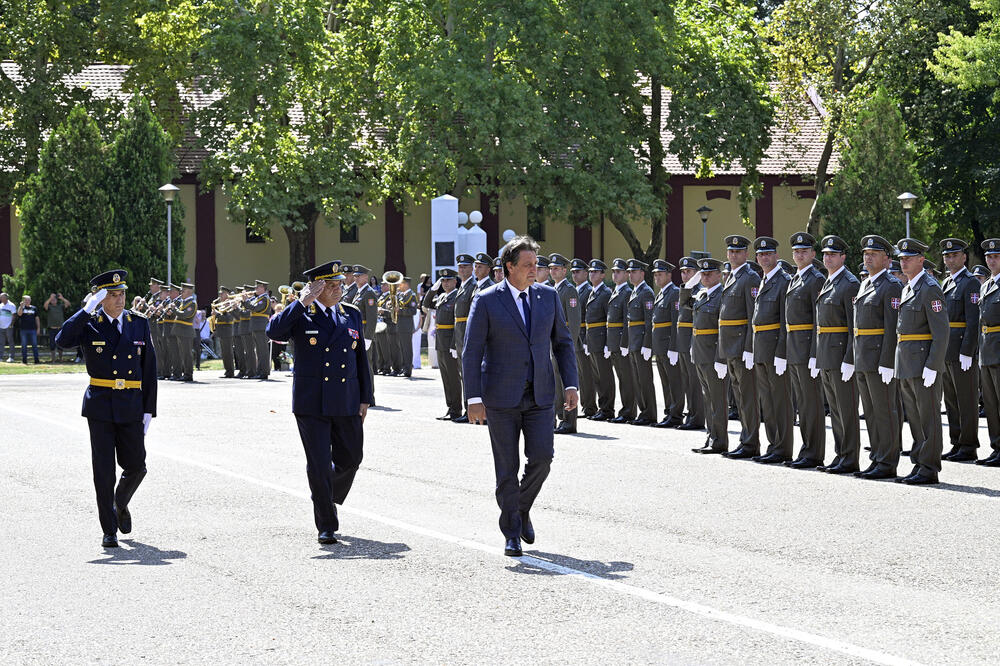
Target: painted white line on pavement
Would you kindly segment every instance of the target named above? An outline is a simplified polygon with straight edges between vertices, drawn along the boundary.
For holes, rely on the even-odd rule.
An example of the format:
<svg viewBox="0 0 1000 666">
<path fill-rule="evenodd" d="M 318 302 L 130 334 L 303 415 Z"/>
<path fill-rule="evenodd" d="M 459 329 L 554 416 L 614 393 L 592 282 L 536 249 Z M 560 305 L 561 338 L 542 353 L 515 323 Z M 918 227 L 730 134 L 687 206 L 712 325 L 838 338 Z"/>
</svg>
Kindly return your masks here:
<svg viewBox="0 0 1000 666">
<path fill-rule="evenodd" d="M 713 608 L 705 605 L 624 583 L 527 555 L 519 558 L 512 558 L 555 573 L 576 577 L 590 583 L 627 595 L 718 621 L 751 629 L 776 636 L 889 666 L 920 666 L 917 662 L 831 638 Z M 503 549 L 356 508 L 341 507 L 342 511 L 402 530 L 491 555 L 502 555 Z M 309 493 L 238 472 L 216 465 L 154 448 L 146 454 L 164 458 L 180 464 L 199 468 L 305 500 L 310 500 Z M 63 428 L 80 436 L 89 437 L 89 432 L 66 422 L 0 404 L 0 410 L 6 411 Z"/>
</svg>

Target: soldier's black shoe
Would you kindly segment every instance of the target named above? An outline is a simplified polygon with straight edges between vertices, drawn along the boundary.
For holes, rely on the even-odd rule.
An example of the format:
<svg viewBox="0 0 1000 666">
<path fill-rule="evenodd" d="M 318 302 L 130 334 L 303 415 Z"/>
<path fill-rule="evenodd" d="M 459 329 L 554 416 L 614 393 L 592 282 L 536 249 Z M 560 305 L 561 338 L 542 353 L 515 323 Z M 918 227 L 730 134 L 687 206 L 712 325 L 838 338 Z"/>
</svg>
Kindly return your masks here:
<svg viewBox="0 0 1000 666">
<path fill-rule="evenodd" d="M 677 417 L 669 417 L 660 423 L 666 423 L 665 427 L 677 427 L 683 424 L 684 422 L 683 420 Z"/>
<path fill-rule="evenodd" d="M 104 534 L 102 540 L 102 544 L 101 544 L 103 548 L 115 548 L 119 547 L 117 539 L 115 535 L 108 534 Z"/>
<path fill-rule="evenodd" d="M 639 426 L 647 426 L 654 425 L 654 421 L 650 419 L 638 418 L 633 420 L 629 421 L 629 424 Z"/>
<path fill-rule="evenodd" d="M 726 449 L 722 448 L 716 448 L 709 444 L 706 445 L 700 448 L 696 448 L 692 449 L 693 452 L 701 454 L 721 454 L 726 452 Z"/>
<path fill-rule="evenodd" d="M 866 474 L 870 473 L 878 469 L 878 462 L 872 462 L 865 470 L 859 471 L 854 472 L 853 475 L 857 477 L 861 477 Z"/>
<path fill-rule="evenodd" d="M 897 473 L 893 470 L 887 470 L 876 469 L 864 472 L 857 475 L 860 478 L 868 480 L 876 480 L 897 479 Z"/>
<path fill-rule="evenodd" d="M 787 466 L 794 469 L 812 469 L 820 467 L 820 461 L 809 459 L 803 459 L 801 458 L 794 461 L 783 463 Z"/>
<path fill-rule="evenodd" d="M 448 413 L 447 412 L 444 416 L 436 417 L 436 420 L 446 421 L 447 420 L 451 420 L 454 418 L 452 414 Z"/>
<path fill-rule="evenodd" d="M 722 453 L 723 457 L 730 459 L 750 459 L 759 456 L 759 452 L 748 451 L 747 449 L 741 446 L 730 452 Z"/>
<path fill-rule="evenodd" d="M 911 454 L 911 450 L 901 450 L 901 453 L 900 451 L 901 456 L 908 456 Z"/>
<path fill-rule="evenodd" d="M 687 431 L 704 430 L 704 426 L 691 422 L 686 422 L 681 425 L 677 426 L 677 430 Z"/>
<path fill-rule="evenodd" d="M 577 434 L 577 427 L 569 425 L 565 422 L 559 424 L 559 426 L 554 429 L 554 434 Z M 533 542 L 525 539 L 529 543 Z"/>
<path fill-rule="evenodd" d="M 583 415 L 585 418 L 589 418 L 597 413 L 597 410 L 590 409 L 592 410 L 585 410 L 583 411 Z"/>
<path fill-rule="evenodd" d="M 131 517 L 127 507 L 120 507 L 114 504 L 114 509 L 117 518 L 119 531 L 124 534 L 129 534 L 132 530 Z"/>
<path fill-rule="evenodd" d="M 533 544 L 535 540 L 535 532 L 528 511 L 520 511 L 521 523 L 521 539 L 526 543 Z"/>
<path fill-rule="evenodd" d="M 959 445 L 953 445 L 949 451 L 943 453 L 941 457 L 942 460 L 948 460 L 954 455 L 960 452 L 962 447 Z"/>
<path fill-rule="evenodd" d="M 459 424 L 469 423 L 469 420 L 467 414 L 462 415 L 452 419 L 453 423 L 461 423 Z"/>
<path fill-rule="evenodd" d="M 978 465 L 988 467 L 1000 467 L 1000 452 L 995 453 L 988 457 L 980 460 L 977 460 L 975 464 Z"/>
<path fill-rule="evenodd" d="M 504 556 L 517 557 L 523 556 L 520 540 L 516 538 L 510 538 L 506 540 L 504 552 Z"/>
<path fill-rule="evenodd" d="M 844 465 L 838 465 L 834 466 L 830 466 L 823 469 L 826 473 L 833 474 L 853 474 L 858 471 L 859 471 L 856 467 Z"/>
<path fill-rule="evenodd" d="M 593 421 L 607 421 L 614 417 L 600 410 L 595 413 L 587 418 Z"/>
<path fill-rule="evenodd" d="M 946 459 L 952 462 L 973 462 L 977 461 L 977 455 L 974 449 L 969 449 L 962 447 L 962 450 L 958 451 Z"/>
<path fill-rule="evenodd" d="M 778 453 L 773 453 L 759 456 L 755 456 L 750 460 L 763 464 L 775 464 L 784 463 L 790 459 Z"/>
<path fill-rule="evenodd" d="M 940 483 L 936 475 L 930 476 L 922 473 L 918 473 L 901 479 L 897 478 L 895 482 L 907 485 L 932 485 Z"/>
<path fill-rule="evenodd" d="M 318 536 L 318 543 L 326 545 L 338 543 L 335 537 L 333 531 L 321 531 Z"/>
<path fill-rule="evenodd" d="M 623 416 L 619 416 L 609 419 L 609 423 L 621 424 L 630 422 L 631 419 L 629 419 Z"/>
<path fill-rule="evenodd" d="M 654 424 L 653 423 L 653 427 L 660 428 L 664 428 L 673 427 L 673 426 L 668 418 L 664 418 L 664 419 Z"/>
</svg>

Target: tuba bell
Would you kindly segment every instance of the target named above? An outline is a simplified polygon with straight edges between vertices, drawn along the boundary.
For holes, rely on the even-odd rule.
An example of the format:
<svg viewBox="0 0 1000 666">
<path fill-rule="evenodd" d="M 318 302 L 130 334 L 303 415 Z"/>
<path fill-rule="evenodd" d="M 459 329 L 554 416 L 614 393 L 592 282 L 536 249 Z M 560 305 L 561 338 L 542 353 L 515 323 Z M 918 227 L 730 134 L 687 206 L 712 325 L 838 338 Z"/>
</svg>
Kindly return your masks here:
<svg viewBox="0 0 1000 666">
<path fill-rule="evenodd" d="M 382 281 L 389 285 L 389 290 L 392 312 L 392 320 L 394 324 L 398 324 L 399 308 L 399 303 L 397 297 L 397 291 L 399 286 L 402 282 L 404 277 L 402 273 L 394 270 L 390 270 L 385 272 L 382 277 Z"/>
</svg>

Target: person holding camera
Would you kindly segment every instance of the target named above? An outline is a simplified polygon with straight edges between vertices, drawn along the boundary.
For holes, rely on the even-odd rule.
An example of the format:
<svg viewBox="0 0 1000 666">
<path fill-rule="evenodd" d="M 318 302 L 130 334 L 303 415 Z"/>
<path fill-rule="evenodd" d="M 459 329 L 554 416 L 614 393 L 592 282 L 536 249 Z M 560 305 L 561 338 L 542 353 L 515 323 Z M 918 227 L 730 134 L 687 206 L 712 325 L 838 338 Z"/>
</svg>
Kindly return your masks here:
<svg viewBox="0 0 1000 666">
<path fill-rule="evenodd" d="M 43 305 L 47 313 L 47 318 L 48 336 L 50 351 L 50 360 L 53 362 L 61 362 L 63 350 L 55 342 L 55 337 L 65 320 L 65 309 L 71 305 L 69 301 L 59 292 L 55 293 L 51 293 L 49 297 Z"/>
<path fill-rule="evenodd" d="M 27 346 L 30 341 L 35 364 L 40 364 L 37 346 L 37 340 L 40 333 L 40 320 L 37 312 L 37 308 L 31 304 L 31 297 L 25 293 L 17 311 L 19 323 L 20 335 L 22 354 L 22 363 L 27 364 Z"/>
</svg>

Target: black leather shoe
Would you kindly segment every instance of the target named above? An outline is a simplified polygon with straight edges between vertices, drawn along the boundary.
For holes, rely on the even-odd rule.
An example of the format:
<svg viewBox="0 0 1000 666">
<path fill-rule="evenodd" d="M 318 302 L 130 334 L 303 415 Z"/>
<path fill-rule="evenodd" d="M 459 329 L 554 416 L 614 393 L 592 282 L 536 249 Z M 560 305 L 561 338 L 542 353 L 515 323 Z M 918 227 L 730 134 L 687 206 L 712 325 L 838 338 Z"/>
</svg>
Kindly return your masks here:
<svg viewBox="0 0 1000 666">
<path fill-rule="evenodd" d="M 912 453 L 911 452 L 910 450 L 901 450 L 900 454 L 902 455 L 900 456 L 908 456 Z"/>
<path fill-rule="evenodd" d="M 465 423 L 469 423 L 468 415 L 464 414 L 451 420 L 455 423 L 459 423 L 461 424 Z"/>
<path fill-rule="evenodd" d="M 954 455 L 960 452 L 962 447 L 959 445 L 953 445 L 950 450 L 942 454 L 941 459 L 944 460 L 948 460 Z"/>
<path fill-rule="evenodd" d="M 859 471 L 857 467 L 842 465 L 826 467 L 823 471 L 830 474 L 853 474 Z"/>
<path fill-rule="evenodd" d="M 628 422 L 632 425 L 639 426 L 649 426 L 654 425 L 654 421 L 650 419 L 640 418 L 632 420 Z"/>
<path fill-rule="evenodd" d="M 669 419 L 666 418 L 654 424 L 653 423 L 653 427 L 658 428 L 663 428 L 674 427 L 670 424 Z"/>
<path fill-rule="evenodd" d="M 878 468 L 878 462 L 872 462 L 866 469 L 852 473 L 857 477 L 861 477 L 862 475 L 870 473 Z"/>
<path fill-rule="evenodd" d="M 119 531 L 124 534 L 129 534 L 132 530 L 131 517 L 127 507 L 119 507 L 114 504 L 114 508 L 117 518 Z"/>
<path fill-rule="evenodd" d="M 439 417 L 436 417 L 436 420 L 446 421 L 447 420 L 452 420 L 453 416 L 449 413 Z"/>
<path fill-rule="evenodd" d="M 631 420 L 623 416 L 619 416 L 609 419 L 610 423 L 622 424 L 623 423 L 627 423 Z"/>
<path fill-rule="evenodd" d="M 704 454 L 722 454 L 726 452 L 726 449 L 722 448 L 714 448 L 711 446 L 707 445 L 703 447 L 696 449 L 692 449 L 692 451 L 697 453 Z"/>
<path fill-rule="evenodd" d="M 102 547 L 107 548 L 116 548 L 120 546 L 117 540 L 115 535 L 108 534 L 104 534 L 102 540 Z"/>
<path fill-rule="evenodd" d="M 739 420 L 739 417 L 738 410 L 734 409 L 730 409 L 728 413 L 728 420 Z"/>
<path fill-rule="evenodd" d="M 975 464 L 978 465 L 988 467 L 1000 467 L 1000 454 L 995 454 L 981 460 L 977 460 Z"/>
<path fill-rule="evenodd" d="M 971 450 L 967 449 L 963 449 L 953 454 L 946 459 L 952 462 L 974 462 L 978 459 L 974 449 Z"/>
<path fill-rule="evenodd" d="M 520 540 L 516 538 L 510 538 L 506 540 L 504 552 L 504 556 L 517 557 L 522 556 L 522 552 Z"/>
<path fill-rule="evenodd" d="M 812 469 L 820 467 L 820 461 L 809 459 L 798 459 L 784 464 L 787 466 L 796 469 Z"/>
<path fill-rule="evenodd" d="M 337 540 L 334 535 L 334 531 L 321 531 L 318 536 L 318 542 L 324 545 L 328 545 L 337 543 Z"/>
<path fill-rule="evenodd" d="M 683 424 L 685 422 L 681 419 L 676 417 L 671 417 L 666 420 L 666 427 L 677 427 Z"/>
<path fill-rule="evenodd" d="M 677 430 L 687 431 L 704 430 L 704 425 L 702 425 L 690 422 L 686 422 L 681 425 L 677 426 Z"/>
<path fill-rule="evenodd" d="M 613 417 L 602 411 L 599 411 L 586 418 L 593 421 L 606 421 Z"/>
<path fill-rule="evenodd" d="M 582 414 L 583 418 L 589 418 L 597 413 L 597 410 L 584 410 Z"/>
<path fill-rule="evenodd" d="M 895 471 L 877 469 L 876 469 L 860 473 L 859 478 L 870 480 L 877 480 L 896 479 L 897 475 Z"/>
<path fill-rule="evenodd" d="M 933 485 L 939 483 L 937 476 L 928 476 L 922 473 L 918 473 L 901 479 L 895 480 L 906 485 Z"/>
<path fill-rule="evenodd" d="M 759 456 L 755 456 L 750 460 L 763 464 L 782 464 L 790 460 L 790 459 L 777 453 L 768 454 Z"/>
<path fill-rule="evenodd" d="M 564 422 L 554 429 L 554 434 L 576 434 L 577 430 L 575 426 L 571 426 Z M 525 539 L 528 543 L 532 543 L 532 542 Z"/>
<path fill-rule="evenodd" d="M 535 540 L 535 532 L 528 512 L 525 511 L 520 512 L 521 522 L 521 539 L 526 543 L 533 544 Z"/>
<path fill-rule="evenodd" d="M 759 457 L 759 452 L 750 451 L 742 447 L 740 447 L 731 452 L 724 453 L 723 456 L 729 459 L 750 459 Z"/>
</svg>

